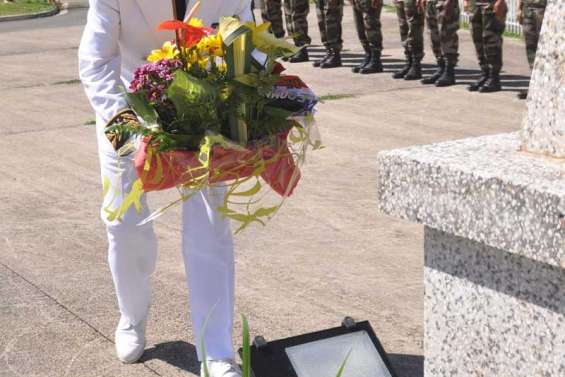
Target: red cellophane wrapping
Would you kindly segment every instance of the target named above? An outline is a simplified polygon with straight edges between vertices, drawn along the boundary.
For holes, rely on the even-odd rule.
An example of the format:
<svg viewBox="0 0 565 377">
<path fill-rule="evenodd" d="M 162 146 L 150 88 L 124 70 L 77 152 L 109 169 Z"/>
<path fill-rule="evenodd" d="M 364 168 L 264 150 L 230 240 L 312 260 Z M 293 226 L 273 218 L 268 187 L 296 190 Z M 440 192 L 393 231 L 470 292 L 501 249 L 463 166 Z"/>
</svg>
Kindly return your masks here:
<svg viewBox="0 0 565 377">
<path fill-rule="evenodd" d="M 210 168 L 210 174 L 208 180 L 210 184 L 245 178 L 251 176 L 255 169 L 257 159 L 260 158 L 266 162 L 265 168 L 261 174 L 264 181 L 277 193 L 281 196 L 290 196 L 300 180 L 300 172 L 289 149 L 286 138 L 288 133 L 278 135 L 278 142 L 244 149 L 238 149 L 226 148 L 218 144 L 212 145 Z M 141 181 L 145 192 L 162 190 L 189 183 L 207 172 L 198 159 L 198 151 L 172 151 L 148 153 L 151 146 L 148 139 L 143 139 L 134 161 L 137 174 Z M 148 157 L 152 158 L 145 171 Z"/>
</svg>

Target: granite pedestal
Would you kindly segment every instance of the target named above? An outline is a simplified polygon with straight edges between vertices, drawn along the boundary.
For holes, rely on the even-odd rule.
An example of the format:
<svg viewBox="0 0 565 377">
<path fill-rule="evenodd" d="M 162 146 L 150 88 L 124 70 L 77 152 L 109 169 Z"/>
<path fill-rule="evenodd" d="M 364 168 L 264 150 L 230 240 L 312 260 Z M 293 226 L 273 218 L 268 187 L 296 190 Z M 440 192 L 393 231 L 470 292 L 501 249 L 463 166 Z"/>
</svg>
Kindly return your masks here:
<svg viewBox="0 0 565 377">
<path fill-rule="evenodd" d="M 378 193 L 379 205 L 382 212 L 425 225 L 425 340 L 425 376 L 430 377 L 565 377 L 565 1 L 549 0 L 528 97 L 528 111 L 521 133 L 496 135 L 384 152 L 378 155 Z"/>
<path fill-rule="evenodd" d="M 565 212 L 565 161 L 521 152 L 519 134 L 504 134 L 391 151 L 381 154 L 378 159 L 380 209 L 386 213 L 425 225 L 425 376 L 565 377 L 565 225 L 562 220 Z"/>
</svg>

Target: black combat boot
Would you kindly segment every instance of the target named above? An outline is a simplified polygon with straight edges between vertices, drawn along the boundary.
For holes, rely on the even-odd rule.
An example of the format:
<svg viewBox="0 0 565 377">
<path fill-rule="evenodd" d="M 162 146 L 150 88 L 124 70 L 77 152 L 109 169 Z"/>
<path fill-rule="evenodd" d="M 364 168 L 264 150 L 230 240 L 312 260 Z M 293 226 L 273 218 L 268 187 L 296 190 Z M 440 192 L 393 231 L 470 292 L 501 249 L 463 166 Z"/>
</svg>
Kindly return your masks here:
<svg viewBox="0 0 565 377">
<path fill-rule="evenodd" d="M 437 68 L 435 72 L 430 76 L 423 79 L 421 81 L 422 84 L 434 84 L 441 77 L 444 72 L 445 68 L 445 60 L 440 58 L 437 62 Z"/>
<path fill-rule="evenodd" d="M 453 85 L 456 83 L 455 74 L 455 64 L 451 63 L 447 63 L 445 67 L 445 69 L 441 77 L 435 82 L 435 86 L 438 87 L 445 87 Z"/>
<path fill-rule="evenodd" d="M 342 66 L 341 56 L 340 51 L 336 50 L 330 50 L 328 59 L 327 59 L 319 65 L 323 69 L 340 67 Z"/>
<path fill-rule="evenodd" d="M 480 87 L 479 92 L 482 93 L 489 93 L 496 92 L 501 90 L 500 75 L 500 69 L 492 68 L 488 80 Z"/>
<path fill-rule="evenodd" d="M 360 69 L 359 73 L 364 74 L 380 73 L 383 72 L 383 68 L 381 60 L 381 55 L 380 51 L 376 50 L 372 50 L 371 53 L 371 57 L 368 63 L 364 67 Z"/>
<path fill-rule="evenodd" d="M 329 58 L 330 58 L 330 52 L 331 51 L 327 50 L 325 56 L 319 59 L 314 61 L 313 66 L 316 67 L 320 67 L 320 65 L 324 62 Z"/>
<path fill-rule="evenodd" d="M 404 78 L 410 69 L 412 64 L 412 59 L 411 57 L 407 57 L 405 65 L 402 69 L 393 73 L 393 78 L 395 79 L 399 79 Z"/>
<path fill-rule="evenodd" d="M 365 54 L 364 58 L 360 64 L 352 68 L 352 72 L 355 73 L 359 73 L 361 69 L 365 67 L 365 65 L 367 65 L 371 59 L 371 52 L 369 49 L 365 49 Z"/>
<path fill-rule="evenodd" d="M 288 62 L 293 63 L 305 62 L 309 61 L 309 56 L 306 47 L 304 47 L 300 49 L 298 53 L 289 58 Z"/>
<path fill-rule="evenodd" d="M 417 58 L 413 58 L 411 66 L 409 70 L 404 77 L 404 80 L 417 80 L 421 79 L 422 75 L 421 70 L 421 58 L 415 59 Z"/>
<path fill-rule="evenodd" d="M 528 95 L 528 90 L 526 89 L 524 90 L 520 90 L 517 94 L 517 98 L 521 100 L 523 100 L 527 99 Z"/>
<path fill-rule="evenodd" d="M 489 77 L 490 71 L 490 69 L 486 66 L 481 66 L 481 70 L 482 72 L 480 78 L 475 82 L 471 84 L 467 87 L 467 90 L 472 92 L 477 91 L 485 84 Z"/>
</svg>

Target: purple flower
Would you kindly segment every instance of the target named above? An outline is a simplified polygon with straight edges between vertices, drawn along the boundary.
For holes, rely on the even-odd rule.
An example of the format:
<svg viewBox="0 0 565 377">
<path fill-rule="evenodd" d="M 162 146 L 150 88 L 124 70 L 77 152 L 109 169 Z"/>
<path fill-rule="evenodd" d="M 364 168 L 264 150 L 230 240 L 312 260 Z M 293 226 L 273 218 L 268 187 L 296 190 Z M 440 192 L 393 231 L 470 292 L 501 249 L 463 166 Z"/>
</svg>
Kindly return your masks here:
<svg viewBox="0 0 565 377">
<path fill-rule="evenodd" d="M 145 91 L 147 94 L 147 99 L 152 102 L 162 102 L 166 100 L 165 92 L 169 83 L 173 80 L 175 71 L 182 67 L 182 63 L 179 59 L 169 60 L 164 59 L 153 63 L 149 63 L 137 68 L 134 72 L 134 78 L 130 84 L 129 90 L 132 92 Z"/>
</svg>

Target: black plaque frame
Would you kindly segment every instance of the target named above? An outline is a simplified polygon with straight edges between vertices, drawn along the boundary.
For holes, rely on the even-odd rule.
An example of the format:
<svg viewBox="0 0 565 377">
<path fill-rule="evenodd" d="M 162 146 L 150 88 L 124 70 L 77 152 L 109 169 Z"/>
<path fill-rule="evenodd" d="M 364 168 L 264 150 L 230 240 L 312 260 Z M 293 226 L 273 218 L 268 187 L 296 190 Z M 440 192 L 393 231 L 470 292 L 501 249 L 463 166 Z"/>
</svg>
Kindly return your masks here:
<svg viewBox="0 0 565 377">
<path fill-rule="evenodd" d="M 346 326 L 344 320 L 344 325 L 329 329 L 287 338 L 269 342 L 263 345 L 257 345 L 257 340 L 251 347 L 251 367 L 254 377 L 298 377 L 285 351 L 286 348 L 302 344 L 334 337 L 361 331 L 366 331 L 389 371 L 392 377 L 398 377 L 394 371 L 385 351 L 382 345 L 369 322 L 365 321 L 356 323 Z"/>
</svg>

